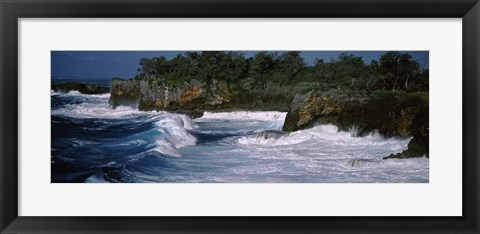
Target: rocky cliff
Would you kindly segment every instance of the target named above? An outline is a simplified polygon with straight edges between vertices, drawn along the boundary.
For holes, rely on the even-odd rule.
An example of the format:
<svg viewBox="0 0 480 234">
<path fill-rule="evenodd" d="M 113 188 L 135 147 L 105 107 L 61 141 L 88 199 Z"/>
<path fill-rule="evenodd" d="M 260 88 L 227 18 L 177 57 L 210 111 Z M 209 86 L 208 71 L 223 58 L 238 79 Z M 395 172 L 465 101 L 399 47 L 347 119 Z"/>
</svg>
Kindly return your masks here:
<svg viewBox="0 0 480 234">
<path fill-rule="evenodd" d="M 194 116 L 200 114 L 205 111 L 221 110 L 225 111 L 232 110 L 263 110 L 288 111 L 291 102 L 296 92 L 302 92 L 307 89 L 311 89 L 316 84 L 301 84 L 294 86 L 284 86 L 272 83 L 258 83 L 248 78 L 238 83 L 228 83 L 224 81 L 213 80 L 210 82 L 201 81 L 194 79 L 175 85 L 160 84 L 153 82 L 150 83 L 143 80 L 132 80 L 113 79 L 111 82 L 111 91 L 110 104 L 114 107 L 121 105 L 135 105 L 141 110 L 166 110 L 180 112 L 190 114 Z"/>
<path fill-rule="evenodd" d="M 377 131 L 382 134 L 389 137 L 394 136 L 413 136 L 408 146 L 407 150 L 401 153 L 385 157 L 385 159 L 396 158 L 421 157 L 425 155 L 428 157 L 428 93 L 409 93 L 386 91 L 388 92 L 378 91 L 370 94 L 350 93 L 351 94 L 336 90 L 331 90 L 327 91 L 311 91 L 305 94 L 297 94 L 294 98 L 286 118 L 283 130 L 289 132 L 310 127 L 316 124 L 324 124 L 328 123 L 338 126 L 340 130 L 345 130 L 356 129 L 357 134 L 361 136 L 373 131 Z"/>
<path fill-rule="evenodd" d="M 82 83 L 76 82 L 63 82 L 61 83 L 54 83 L 51 85 L 51 89 L 56 92 L 61 92 L 78 91 L 83 94 L 93 94 L 108 93 L 110 88 L 98 86 L 93 84 Z"/>
</svg>

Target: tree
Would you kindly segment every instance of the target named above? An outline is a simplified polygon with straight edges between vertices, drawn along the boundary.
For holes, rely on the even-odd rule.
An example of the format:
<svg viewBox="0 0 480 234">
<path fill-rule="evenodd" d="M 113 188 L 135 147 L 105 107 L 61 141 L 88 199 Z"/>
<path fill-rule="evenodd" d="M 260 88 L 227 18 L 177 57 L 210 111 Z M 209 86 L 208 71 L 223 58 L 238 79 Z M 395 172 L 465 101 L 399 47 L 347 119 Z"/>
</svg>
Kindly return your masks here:
<svg viewBox="0 0 480 234">
<path fill-rule="evenodd" d="M 226 61 L 223 62 L 227 64 L 225 64 L 224 67 L 227 72 L 225 79 L 229 81 L 234 81 L 240 79 L 244 76 L 246 68 L 247 68 L 247 63 L 242 53 L 236 52 L 228 52 L 226 57 Z"/>
<path fill-rule="evenodd" d="M 409 85 L 412 79 L 417 79 L 421 71 L 420 64 L 416 61 L 412 60 L 412 56 L 407 53 L 392 52 L 388 52 L 380 58 L 380 63 L 383 75 L 387 78 L 387 84 L 389 89 L 395 90 L 399 89 L 402 90 L 409 90 L 410 86 Z"/>
<path fill-rule="evenodd" d="M 380 74 L 380 66 L 379 62 L 375 60 L 371 60 L 370 64 L 366 67 L 366 71 L 368 78 L 365 85 L 366 90 L 370 90 L 371 89 L 371 85 L 377 83 L 378 85 L 378 80 L 380 77 L 379 72 Z"/>
<path fill-rule="evenodd" d="M 138 72 L 139 72 L 141 76 L 151 76 L 156 74 L 156 69 L 155 65 L 156 63 L 155 59 L 146 58 L 142 58 L 139 63 L 140 67 L 138 68 Z"/>
<path fill-rule="evenodd" d="M 253 60 L 251 60 L 249 73 L 252 77 L 256 77 L 268 74 L 268 73 L 272 73 L 276 66 L 278 54 L 269 52 L 261 51 L 263 52 L 259 52 L 254 56 Z"/>
<path fill-rule="evenodd" d="M 330 59 L 332 60 L 324 65 L 323 64 L 325 77 L 329 80 L 339 85 L 344 85 L 353 86 L 358 78 L 359 78 L 363 75 L 365 67 L 362 57 L 358 57 L 351 54 L 345 53 L 341 53 L 337 59 Z"/>
<path fill-rule="evenodd" d="M 397 82 L 398 76 L 398 66 L 399 62 L 400 54 L 399 52 L 395 52 L 391 51 L 386 53 L 380 58 L 380 64 L 382 71 L 383 75 L 384 75 L 387 87 L 386 88 L 394 90 Z"/>
<path fill-rule="evenodd" d="M 418 75 L 420 71 L 420 66 L 418 62 L 412 60 L 412 56 L 409 54 L 405 53 L 400 55 L 398 72 L 400 77 L 402 77 L 401 81 L 404 85 L 404 89 L 407 90 L 409 89 L 409 82 L 412 78 L 416 78 Z"/>
<path fill-rule="evenodd" d="M 293 80 L 294 77 L 300 72 L 305 69 L 306 65 L 306 64 L 302 56 L 301 56 L 299 51 L 291 51 L 287 52 L 284 52 L 280 57 L 280 59 L 282 67 L 282 73 L 286 75 L 286 79 Z"/>
</svg>

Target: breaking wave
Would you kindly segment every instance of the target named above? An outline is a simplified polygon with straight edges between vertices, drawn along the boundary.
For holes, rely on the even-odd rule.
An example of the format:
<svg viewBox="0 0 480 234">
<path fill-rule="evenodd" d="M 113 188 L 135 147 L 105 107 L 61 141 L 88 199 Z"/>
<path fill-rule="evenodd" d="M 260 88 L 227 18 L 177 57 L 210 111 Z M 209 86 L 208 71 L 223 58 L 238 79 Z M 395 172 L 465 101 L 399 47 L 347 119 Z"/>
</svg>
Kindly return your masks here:
<svg viewBox="0 0 480 234">
<path fill-rule="evenodd" d="M 339 131 L 337 126 L 327 124 L 329 125 L 319 125 L 309 129 L 305 129 L 290 133 L 265 131 L 254 135 L 245 136 L 238 139 L 238 143 L 244 145 L 258 144 L 261 145 L 291 145 L 303 143 L 309 143 L 328 142 L 331 144 L 339 146 L 383 146 L 388 147 L 393 150 L 403 150 L 411 139 L 410 137 L 402 138 L 399 137 L 385 138 L 381 134 L 374 132 L 362 137 L 357 137 L 349 131 L 350 132 L 343 131 Z"/>
<path fill-rule="evenodd" d="M 374 132 L 359 138 L 356 130 L 340 131 L 335 125 L 320 125 L 290 133 L 281 131 L 286 116 L 286 112 L 255 112 L 247 111 L 225 112 L 207 112 L 200 118 L 193 120 L 185 115 L 159 111 L 143 112 L 134 107 L 120 106 L 114 109 L 108 104 L 109 94 L 87 95 L 73 91 L 66 93 L 51 92 L 52 108 L 51 112 L 52 124 L 52 182 L 83 182 L 96 183 L 119 182 L 229 182 L 237 183 L 248 182 L 303 182 L 307 183 L 338 182 L 428 182 L 429 161 L 425 158 L 381 160 L 383 156 L 400 152 L 406 148 L 410 139 L 397 137 L 388 138 Z"/>
<path fill-rule="evenodd" d="M 121 129 L 126 125 L 134 123 L 128 131 L 137 128 L 142 131 L 135 132 L 129 136 L 104 144 L 111 147 L 118 146 L 146 146 L 145 151 L 149 152 L 154 151 L 159 153 L 164 156 L 170 156 L 181 157 L 176 149 L 187 146 L 194 145 L 197 139 L 187 131 L 195 129 L 196 125 L 188 116 L 181 114 L 174 114 L 166 112 L 144 112 L 132 107 L 126 106 L 119 106 L 116 108 L 111 108 L 107 101 L 111 94 L 91 95 L 86 95 L 82 94 L 77 91 L 71 91 L 67 93 L 60 93 L 52 92 L 52 95 L 58 96 L 65 99 L 66 103 L 60 107 L 53 109 L 51 113 L 52 117 L 57 117 L 75 122 L 80 122 L 89 120 L 104 126 L 97 127 L 87 126 L 81 128 L 88 131 L 98 132 L 103 130 L 117 128 Z M 79 140 L 74 141 L 79 147 Z"/>
<path fill-rule="evenodd" d="M 230 112 L 205 112 L 199 120 L 213 120 L 217 119 L 226 120 L 246 120 L 267 121 L 281 121 L 282 125 L 287 113 L 286 112 L 266 111 L 234 111 Z"/>
</svg>

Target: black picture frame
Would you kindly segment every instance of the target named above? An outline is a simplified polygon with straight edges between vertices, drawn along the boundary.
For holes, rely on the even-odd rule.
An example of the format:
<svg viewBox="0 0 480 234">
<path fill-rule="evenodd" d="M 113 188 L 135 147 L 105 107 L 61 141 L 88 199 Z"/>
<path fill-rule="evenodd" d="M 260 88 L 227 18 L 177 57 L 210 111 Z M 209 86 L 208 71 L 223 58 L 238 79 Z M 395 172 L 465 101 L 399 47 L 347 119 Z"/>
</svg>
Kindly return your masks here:
<svg viewBox="0 0 480 234">
<path fill-rule="evenodd" d="M 0 127 L 0 190 L 0 233 L 188 233 L 337 233 L 342 232 L 385 233 L 426 232 L 479 233 L 479 162 L 478 158 L 479 140 L 479 83 L 480 5 L 478 0 L 333 0 L 260 0 L 256 1 L 246 0 L 145 0 L 141 1 L 129 0 L 112 1 L 74 0 L 0 0 L 1 28 L 1 51 L 0 108 L 1 112 Z M 355 17 L 392 18 L 462 18 L 463 55 L 463 114 L 463 206 L 463 216 L 459 217 L 30 217 L 18 216 L 18 105 L 18 18 L 39 18 L 78 17 L 99 18 L 148 17 L 258 17 L 262 18 L 321 17 L 350 18 Z"/>
</svg>

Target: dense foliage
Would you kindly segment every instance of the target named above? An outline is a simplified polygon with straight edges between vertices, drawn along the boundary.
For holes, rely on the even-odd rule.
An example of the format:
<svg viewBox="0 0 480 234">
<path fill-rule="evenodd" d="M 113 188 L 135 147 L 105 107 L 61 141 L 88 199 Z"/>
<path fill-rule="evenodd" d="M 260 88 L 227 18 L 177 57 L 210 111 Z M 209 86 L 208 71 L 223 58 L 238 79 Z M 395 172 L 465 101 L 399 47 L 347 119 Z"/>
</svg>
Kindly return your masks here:
<svg viewBox="0 0 480 234">
<path fill-rule="evenodd" d="M 307 65 L 299 51 L 277 52 L 259 52 L 252 57 L 246 58 L 242 53 L 229 51 L 205 51 L 201 52 L 186 52 L 178 55 L 172 59 L 168 59 L 162 56 L 153 58 L 145 58 L 141 59 L 136 80 L 145 80 L 151 83 L 170 85 L 176 86 L 193 79 L 210 83 L 214 80 L 227 82 L 231 84 L 239 83 L 247 79 L 253 80 L 255 84 L 260 86 L 268 81 L 283 85 L 294 85 L 301 82 L 318 82 L 329 88 L 342 88 L 356 90 L 393 90 L 416 91 L 428 91 L 429 70 L 424 68 L 407 53 L 387 52 L 378 60 L 373 60 L 368 64 L 364 63 L 362 57 L 358 57 L 351 54 L 343 53 L 337 58 L 329 61 L 317 60 L 313 65 Z"/>
</svg>

